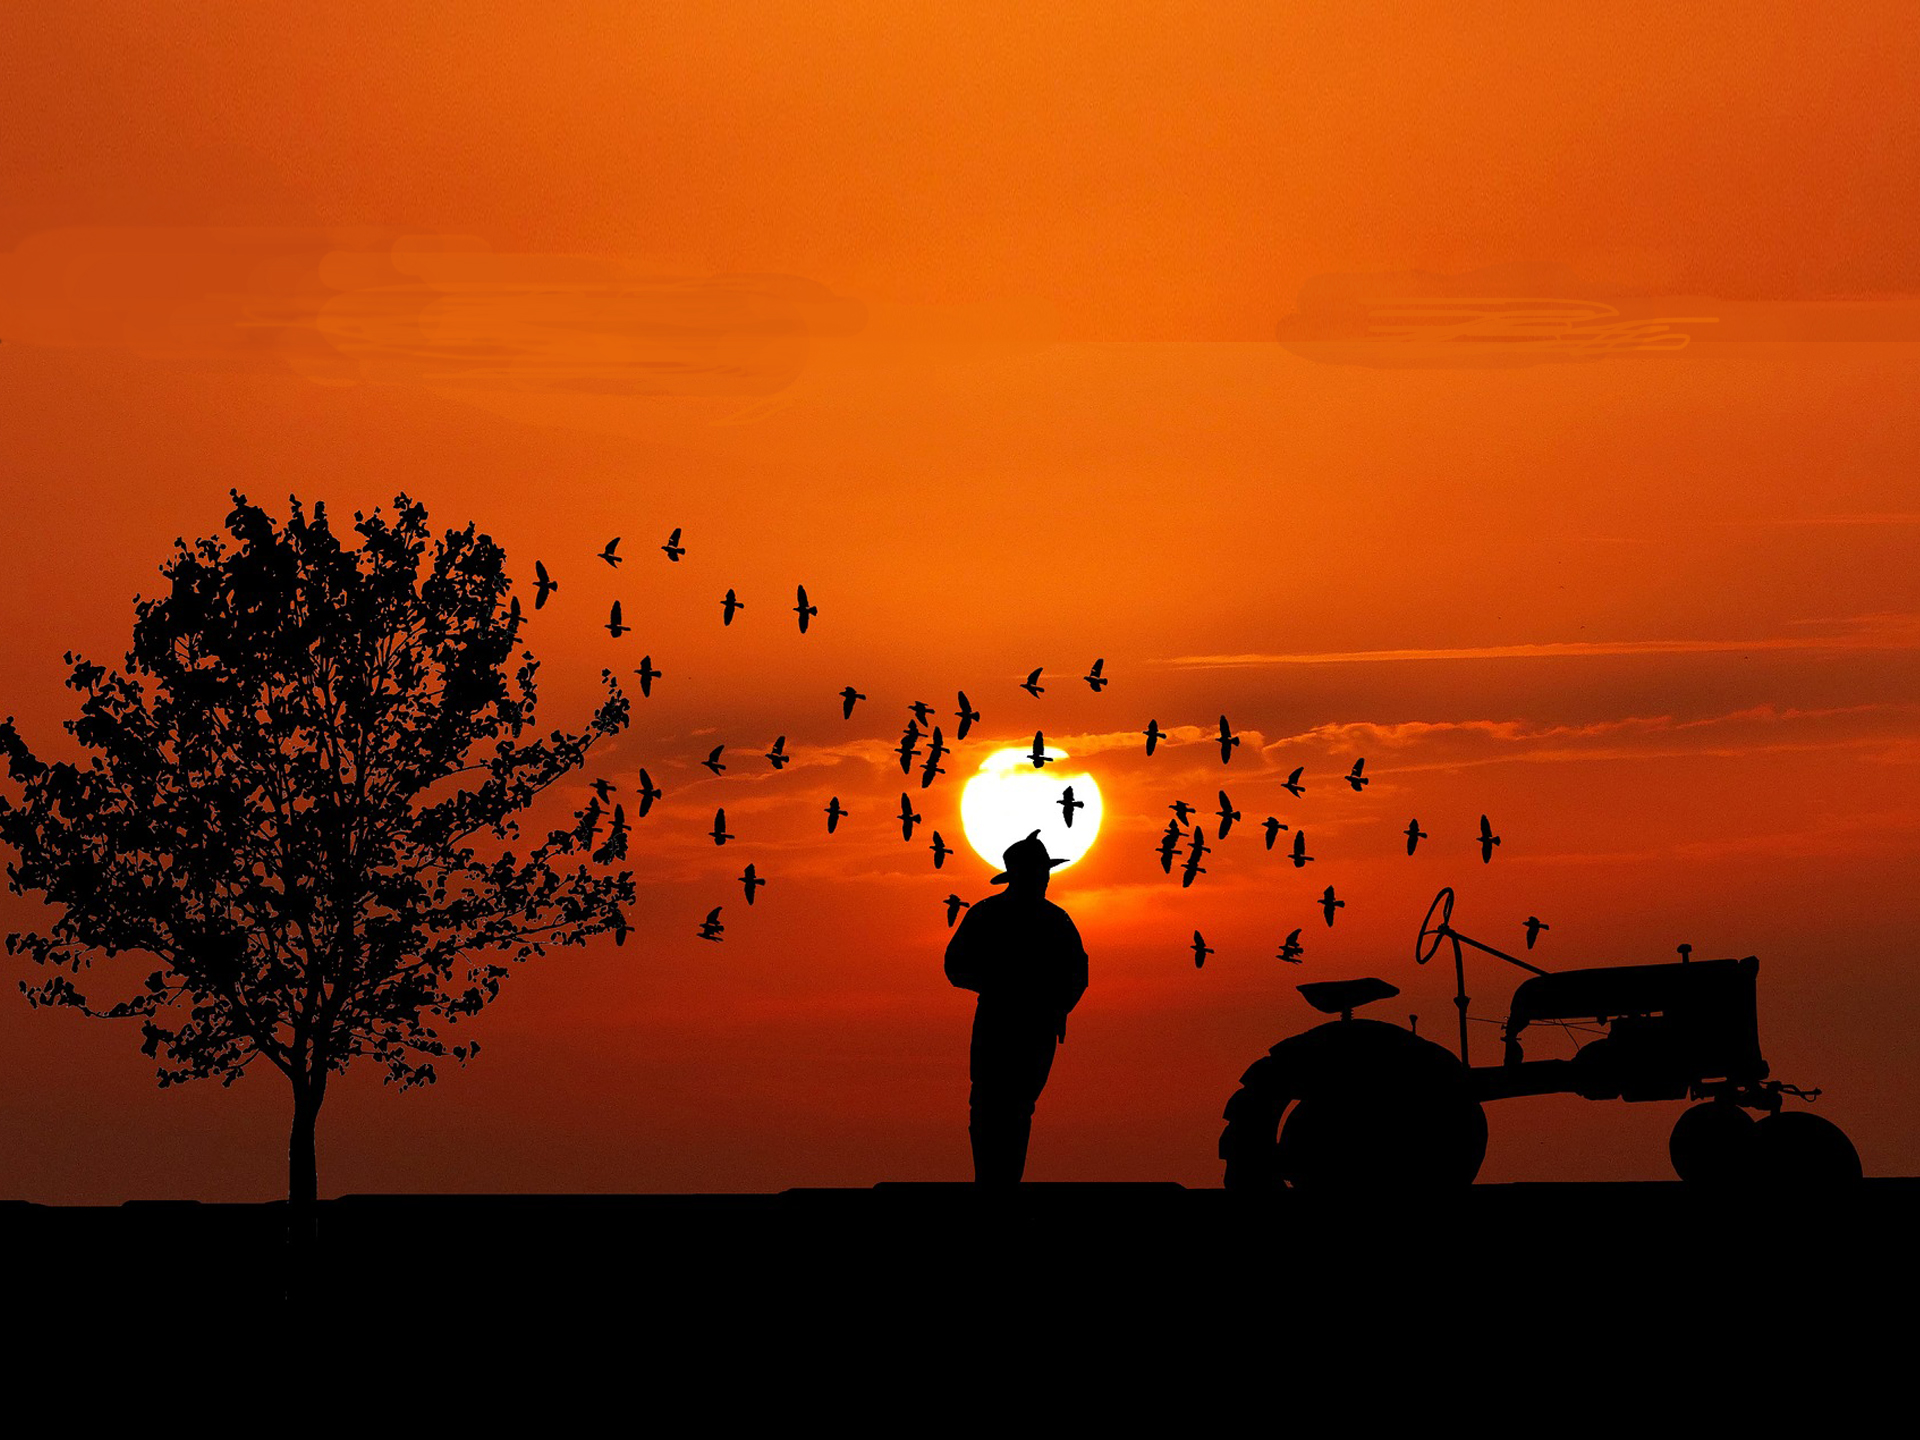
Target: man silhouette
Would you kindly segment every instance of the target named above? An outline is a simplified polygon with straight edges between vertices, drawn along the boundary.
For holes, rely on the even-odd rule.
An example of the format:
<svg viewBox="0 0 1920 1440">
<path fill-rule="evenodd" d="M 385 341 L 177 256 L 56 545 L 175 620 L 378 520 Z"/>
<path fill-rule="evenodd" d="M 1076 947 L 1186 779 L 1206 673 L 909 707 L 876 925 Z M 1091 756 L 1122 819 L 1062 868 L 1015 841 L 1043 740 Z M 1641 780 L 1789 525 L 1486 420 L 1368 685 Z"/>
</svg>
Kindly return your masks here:
<svg viewBox="0 0 1920 1440">
<path fill-rule="evenodd" d="M 1056 1043 L 1064 1040 L 1066 1018 L 1088 986 L 1087 958 L 1079 934 L 1066 911 L 1045 898 L 1051 869 L 1065 861 L 1050 857 L 1036 830 L 1002 852 L 1005 870 L 990 883 L 1007 885 L 1006 892 L 980 900 L 968 910 L 945 951 L 944 970 L 953 985 L 979 993 L 970 1049 L 970 1135 L 977 1183 L 984 1186 L 1015 1186 L 1023 1176 L 1034 1107 L 1050 1073 Z"/>
</svg>

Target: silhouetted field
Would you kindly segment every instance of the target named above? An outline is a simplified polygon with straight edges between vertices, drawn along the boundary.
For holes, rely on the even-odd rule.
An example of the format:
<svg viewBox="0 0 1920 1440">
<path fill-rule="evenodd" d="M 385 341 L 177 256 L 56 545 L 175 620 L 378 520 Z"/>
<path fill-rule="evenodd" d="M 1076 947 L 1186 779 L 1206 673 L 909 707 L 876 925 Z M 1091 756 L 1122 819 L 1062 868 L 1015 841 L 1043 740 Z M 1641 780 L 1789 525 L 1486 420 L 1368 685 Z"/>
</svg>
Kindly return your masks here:
<svg viewBox="0 0 1920 1440">
<path fill-rule="evenodd" d="M 1419 1323 L 1435 1335 L 1460 1322 L 1633 1341 L 1769 1333 L 1808 1335 L 1862 1322 L 1861 1296 L 1911 1293 L 1920 1179 L 1873 1179 L 1834 1195 L 1712 1196 L 1673 1183 L 1488 1185 L 1448 1198 L 1336 1204 L 1293 1194 L 1267 1198 L 1169 1185 L 1034 1184 L 998 1197 L 965 1185 L 883 1184 L 868 1190 L 797 1190 L 765 1195 L 349 1196 L 319 1204 L 314 1299 L 349 1307 L 399 1288 L 472 1316 L 617 1317 L 690 1336 L 777 1337 L 785 1348 L 829 1347 L 837 1336 L 950 1338 L 986 1309 L 996 1326 L 1070 1327 L 1077 1344 L 1104 1337 L 1189 1336 L 1237 1317 L 1277 1339 L 1380 1336 Z M 11 1201 L 0 1206 L 12 1302 L 84 1299 L 90 1307 L 166 1293 L 171 1304 L 232 1311 L 281 1299 L 289 1281 L 285 1206 L 139 1202 L 116 1207 L 46 1207 Z"/>
</svg>

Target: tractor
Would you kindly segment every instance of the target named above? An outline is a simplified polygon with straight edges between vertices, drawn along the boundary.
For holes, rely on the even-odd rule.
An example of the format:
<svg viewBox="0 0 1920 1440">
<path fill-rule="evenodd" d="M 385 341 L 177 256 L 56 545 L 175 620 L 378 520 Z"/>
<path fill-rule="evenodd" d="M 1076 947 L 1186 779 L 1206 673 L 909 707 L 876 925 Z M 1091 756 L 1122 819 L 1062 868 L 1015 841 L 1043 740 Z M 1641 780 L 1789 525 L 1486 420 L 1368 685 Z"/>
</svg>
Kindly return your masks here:
<svg viewBox="0 0 1920 1440">
<path fill-rule="evenodd" d="M 1550 972 L 1453 929 L 1454 891 L 1444 887 L 1430 906 L 1416 942 L 1415 962 L 1424 965 L 1450 945 L 1455 969 L 1459 1054 L 1398 1025 L 1354 1016 L 1355 1009 L 1400 993 L 1375 977 L 1299 985 L 1310 1006 L 1337 1018 L 1280 1042 L 1247 1070 L 1227 1106 L 1219 1148 L 1227 1189 L 1359 1194 L 1409 1188 L 1437 1190 L 1470 1185 L 1480 1169 L 1487 1142 L 1485 1101 L 1557 1093 L 1624 1102 L 1692 1100 L 1673 1127 L 1668 1152 L 1680 1180 L 1699 1187 L 1831 1185 L 1861 1178 L 1859 1155 L 1841 1128 L 1805 1110 L 1783 1110 L 1787 1095 L 1810 1101 L 1820 1094 L 1771 1079 L 1757 1039 L 1757 958 L 1694 960 L 1685 945 L 1679 962 Z M 1531 972 L 1513 994 L 1498 1064 L 1470 1064 L 1464 950 L 1469 947 Z M 1528 1028 L 1545 1023 L 1593 1034 L 1570 1059 L 1527 1059 L 1523 1042 Z"/>
</svg>

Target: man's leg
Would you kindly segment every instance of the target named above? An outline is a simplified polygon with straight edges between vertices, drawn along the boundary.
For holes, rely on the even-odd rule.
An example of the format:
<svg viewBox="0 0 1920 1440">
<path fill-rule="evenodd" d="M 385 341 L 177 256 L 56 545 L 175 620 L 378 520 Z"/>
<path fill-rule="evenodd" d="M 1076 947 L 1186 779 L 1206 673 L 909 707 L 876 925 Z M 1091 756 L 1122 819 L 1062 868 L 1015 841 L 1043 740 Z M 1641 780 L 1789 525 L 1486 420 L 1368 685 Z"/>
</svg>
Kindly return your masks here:
<svg viewBox="0 0 1920 1440">
<path fill-rule="evenodd" d="M 970 1135 L 978 1185 L 1017 1185 L 1023 1176 L 1034 1106 L 1050 1072 L 1055 1040 L 1046 1021 L 1029 1022 L 1026 1017 L 992 1017 L 977 1013 L 970 1056 L 972 1082 Z"/>
<path fill-rule="evenodd" d="M 1019 1183 L 1025 1148 L 1023 1112 L 1030 1116 L 1030 1102 L 1024 1095 L 1023 1037 L 1016 1017 L 980 1006 L 976 1012 L 970 1048 L 970 1133 L 977 1185 L 1005 1186 Z"/>
<path fill-rule="evenodd" d="M 1050 1073 L 1056 1042 L 1051 1023 L 1047 1021 L 1033 1027 L 1022 1039 L 1018 1077 L 1019 1090 L 1007 1134 L 1006 1163 L 1015 1184 L 1023 1178 L 1035 1106 Z"/>
</svg>

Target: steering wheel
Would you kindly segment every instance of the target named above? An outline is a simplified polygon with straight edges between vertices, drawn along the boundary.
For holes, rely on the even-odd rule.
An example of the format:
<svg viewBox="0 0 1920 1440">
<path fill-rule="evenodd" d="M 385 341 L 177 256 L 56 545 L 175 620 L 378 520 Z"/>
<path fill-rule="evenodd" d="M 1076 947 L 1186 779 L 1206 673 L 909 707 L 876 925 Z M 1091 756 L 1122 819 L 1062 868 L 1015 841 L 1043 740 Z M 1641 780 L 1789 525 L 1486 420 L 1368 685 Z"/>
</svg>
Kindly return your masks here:
<svg viewBox="0 0 1920 1440">
<path fill-rule="evenodd" d="M 1443 887 L 1432 902 L 1420 929 L 1416 944 L 1416 963 L 1423 965 L 1428 962 L 1451 932 L 1448 925 L 1454 904 L 1454 893 L 1451 887 Z"/>
</svg>

